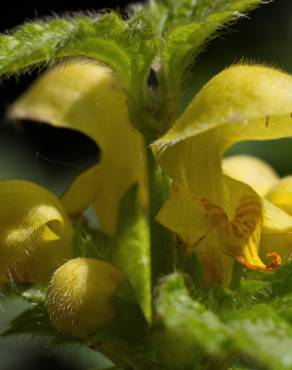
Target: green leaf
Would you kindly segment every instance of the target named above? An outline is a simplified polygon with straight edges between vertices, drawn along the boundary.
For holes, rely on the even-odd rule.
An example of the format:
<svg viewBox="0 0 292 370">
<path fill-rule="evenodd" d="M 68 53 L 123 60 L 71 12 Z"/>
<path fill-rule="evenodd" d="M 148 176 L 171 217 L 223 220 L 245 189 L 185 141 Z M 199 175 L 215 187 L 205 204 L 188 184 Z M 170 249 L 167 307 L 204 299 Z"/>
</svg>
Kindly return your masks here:
<svg viewBox="0 0 292 370">
<path fill-rule="evenodd" d="M 292 325 L 292 295 L 290 292 L 290 294 L 283 296 L 275 298 L 271 303 L 272 307 L 274 308 L 281 318 L 283 318 L 287 321 Z"/>
<path fill-rule="evenodd" d="M 165 22 L 166 42 L 162 57 L 165 70 L 165 76 L 167 87 L 169 94 L 173 94 L 175 100 L 180 97 L 182 86 L 186 72 L 206 43 L 213 37 L 215 32 L 219 29 L 242 16 L 242 12 L 246 12 L 262 2 L 259 0 L 196 0 L 198 1 L 184 0 L 179 2 L 174 0 L 167 0 L 163 1 L 157 1 L 157 5 L 166 17 L 162 6 L 170 8 Z"/>
<path fill-rule="evenodd" d="M 225 313 L 226 321 L 230 327 L 234 329 L 237 337 L 238 348 L 243 353 L 261 365 L 265 365 L 267 369 L 276 370 L 287 370 L 292 368 L 292 354 L 291 350 L 292 344 L 292 327 L 273 310 L 272 308 L 265 304 L 259 304 L 245 310 L 239 310 Z"/>
<path fill-rule="evenodd" d="M 3 300 L 10 296 L 15 296 L 29 302 L 33 303 L 40 304 L 44 303 L 46 295 L 46 287 L 42 285 L 34 285 L 30 283 L 9 283 L 2 287 L 2 291 L 0 291 L 0 300 Z"/>
<path fill-rule="evenodd" d="M 292 293 L 292 260 L 291 260 L 286 263 L 278 268 L 275 272 L 267 277 L 266 281 L 270 283 L 271 285 L 271 296 L 274 297 L 281 296 L 287 294 Z"/>
<path fill-rule="evenodd" d="M 134 346 L 130 346 L 125 342 L 117 338 L 110 338 L 106 341 L 105 337 L 102 341 L 102 352 L 106 355 L 117 365 L 119 369 L 151 370 L 162 370 L 161 367 L 156 366 L 156 363 L 152 361 L 152 359 L 147 357 L 142 347 L 138 345 Z"/>
<path fill-rule="evenodd" d="M 109 236 L 104 233 L 100 230 L 98 230 L 76 223 L 75 226 L 74 257 L 78 257 L 95 258 L 106 261 L 109 251 L 110 244 L 110 240 Z"/>
<path fill-rule="evenodd" d="M 205 21 L 209 15 L 223 12 L 230 9 L 230 5 L 234 5 L 234 11 L 237 12 L 245 11 L 249 8 L 260 2 L 260 0 L 257 1 L 247 0 L 184 0 L 178 1 L 174 0 L 152 0 L 149 5 L 149 10 L 158 21 L 161 17 L 164 19 L 164 23 L 163 31 L 166 32 L 174 28 L 183 24 L 187 24 L 192 22 Z"/>
<path fill-rule="evenodd" d="M 46 297 L 47 291 L 47 287 L 40 285 L 33 285 L 33 286 L 23 291 L 21 295 L 22 298 L 27 301 L 38 304 L 44 304 Z"/>
<path fill-rule="evenodd" d="M 0 36 L 0 74 L 10 74 L 23 71 L 58 58 L 71 57 L 82 57 L 91 58 L 107 64 L 119 74 L 125 89 L 129 96 L 130 114 L 143 107 L 145 100 L 144 91 L 151 63 L 157 50 L 157 45 L 154 28 L 150 20 L 139 13 L 127 21 L 123 21 L 117 13 L 110 12 L 95 17 L 83 16 L 78 16 L 70 18 L 59 18 L 27 24 L 20 27 L 12 34 Z"/>
<path fill-rule="evenodd" d="M 243 279 L 237 292 L 236 293 L 236 308 L 245 308 L 255 304 L 261 303 L 265 303 L 271 300 L 271 284 L 268 282 L 260 280 L 247 279 Z"/>
<path fill-rule="evenodd" d="M 183 276 L 176 273 L 163 278 L 157 290 L 157 298 L 155 303 L 156 311 L 156 328 L 151 336 L 151 342 L 160 360 L 169 369 L 181 369 L 195 368 L 194 363 L 199 366 L 201 357 L 208 355 L 212 358 L 217 358 L 217 368 L 220 368 L 219 363 L 232 354 L 233 350 L 233 342 L 232 344 L 233 333 L 215 314 L 208 310 L 201 303 L 192 300 L 185 285 Z"/>
<path fill-rule="evenodd" d="M 163 35 L 164 32 L 169 18 L 169 14 L 171 7 L 167 6 L 166 2 L 157 0 L 150 0 L 145 8 L 145 9 L 154 20 L 155 24 L 156 24 L 161 35 Z M 179 1 L 178 4 L 180 3 Z"/>
<path fill-rule="evenodd" d="M 115 315 L 113 319 L 109 324 L 102 328 L 99 328 L 97 332 L 91 338 L 93 342 L 106 342 L 114 340 L 118 340 L 121 341 L 130 347 L 142 346 L 143 339 L 149 329 L 149 326 L 144 314 L 136 298 L 132 287 L 128 281 L 126 281 L 119 286 L 115 295 L 114 299 L 115 311 Z"/>
<path fill-rule="evenodd" d="M 271 307 L 267 304 L 254 304 L 250 300 L 248 308 L 240 308 L 232 310 L 220 310 L 220 317 L 207 309 L 200 303 L 191 298 L 184 282 L 184 277 L 178 274 L 174 274 L 162 279 L 157 291 L 155 326 L 150 338 L 151 345 L 155 350 L 160 361 L 169 369 L 206 368 L 227 368 L 235 359 L 237 366 L 275 370 L 287 370 L 292 368 L 292 354 L 291 349 L 292 343 L 291 308 L 292 298 L 287 296 L 273 300 Z M 261 290 L 260 285 L 255 291 Z"/>
<path fill-rule="evenodd" d="M 110 246 L 108 260 L 119 268 L 125 275 L 131 283 L 135 292 L 137 301 L 139 302 L 147 318 L 150 319 L 151 315 L 151 273 L 150 268 L 151 264 L 150 259 L 150 233 L 146 215 L 140 204 L 138 197 L 138 188 L 135 184 L 124 196 L 121 202 L 118 220 L 118 225 L 116 234 L 113 239 Z"/>
<path fill-rule="evenodd" d="M 2 336 L 6 336 L 20 334 L 25 334 L 42 335 L 40 336 L 49 335 L 53 335 L 56 333 L 54 328 L 53 328 L 51 323 L 47 312 L 44 305 L 31 304 L 29 308 L 16 317 L 15 319 L 11 321 L 9 329 L 2 333 Z"/>
<path fill-rule="evenodd" d="M 115 298 L 115 308 L 116 312 L 115 317 L 113 321 L 110 325 L 110 328 L 106 330 L 112 333 L 112 337 L 121 338 L 128 343 L 136 346 L 139 344 L 141 345 L 144 337 L 149 327 L 148 323 L 139 304 L 137 302 L 135 298 L 135 292 L 133 292 L 133 288 L 127 284 L 123 284 L 119 288 Z"/>
<path fill-rule="evenodd" d="M 257 277 L 258 273 L 254 274 L 248 273 L 249 277 L 242 280 L 239 290 L 237 292 L 237 298 L 236 306 L 240 308 L 249 306 L 260 303 L 275 304 L 272 302 L 279 302 L 274 305 L 280 308 L 280 301 L 284 303 L 285 299 L 289 300 L 292 293 L 292 261 L 289 261 L 282 265 L 274 272 L 266 276 L 262 275 Z M 257 278 L 262 278 L 262 280 L 258 280 Z"/>
<path fill-rule="evenodd" d="M 5 337 L 9 336 L 20 335 L 43 336 L 47 337 L 48 341 L 48 345 L 52 346 L 58 346 L 67 344 L 78 343 L 82 343 L 79 339 L 68 337 L 61 334 L 56 331 L 51 322 L 48 313 L 44 304 L 39 304 L 31 303 L 29 307 L 23 311 L 9 323 L 9 328 L 5 331 L 1 333 L 1 336 Z"/>
</svg>

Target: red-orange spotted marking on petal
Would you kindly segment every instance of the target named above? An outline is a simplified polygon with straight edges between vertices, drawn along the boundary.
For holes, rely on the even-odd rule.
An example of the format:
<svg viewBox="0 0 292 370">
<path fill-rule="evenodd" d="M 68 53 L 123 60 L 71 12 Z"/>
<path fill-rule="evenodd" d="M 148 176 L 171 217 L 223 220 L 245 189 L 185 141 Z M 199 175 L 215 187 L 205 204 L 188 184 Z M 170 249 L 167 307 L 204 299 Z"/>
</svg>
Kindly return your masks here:
<svg viewBox="0 0 292 370">
<path fill-rule="evenodd" d="M 260 198 L 252 194 L 243 194 L 239 200 L 239 204 L 234 213 L 232 220 L 229 220 L 227 215 L 223 209 L 203 198 L 201 202 L 212 225 L 217 228 L 218 236 L 222 249 L 222 253 L 226 254 L 234 258 L 244 266 L 250 269 L 262 271 L 269 271 L 278 267 L 281 263 L 281 258 L 277 253 L 272 252 L 267 255 L 274 259 L 266 265 L 262 262 L 258 254 L 258 250 L 260 241 L 260 236 L 262 228 L 263 220 L 262 204 Z"/>
</svg>

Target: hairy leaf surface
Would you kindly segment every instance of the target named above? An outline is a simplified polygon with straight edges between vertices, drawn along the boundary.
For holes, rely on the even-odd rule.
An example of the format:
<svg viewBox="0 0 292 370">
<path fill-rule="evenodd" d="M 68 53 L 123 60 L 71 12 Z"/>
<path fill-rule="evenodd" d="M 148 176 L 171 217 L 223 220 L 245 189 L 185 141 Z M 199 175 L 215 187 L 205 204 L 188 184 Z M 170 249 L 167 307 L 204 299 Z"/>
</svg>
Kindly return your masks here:
<svg viewBox="0 0 292 370">
<path fill-rule="evenodd" d="M 53 18 L 48 20 L 25 24 L 19 28 L 13 33 L 0 35 L 0 74 L 11 74 L 28 70 L 33 67 L 43 65 L 55 59 L 64 58 L 80 57 L 91 58 L 107 64 L 117 72 L 122 80 L 125 89 L 129 96 L 129 102 L 133 109 L 143 104 L 145 85 L 151 63 L 157 49 L 155 37 L 155 32 L 150 19 L 146 19 L 140 12 L 126 22 L 117 13 L 111 12 L 94 17 L 84 16 L 78 16 L 70 18 Z"/>
<path fill-rule="evenodd" d="M 165 46 L 162 53 L 162 59 L 165 70 L 165 76 L 168 87 L 168 91 L 174 94 L 180 94 L 184 76 L 187 70 L 201 51 L 204 45 L 213 37 L 215 33 L 225 25 L 242 17 L 244 12 L 249 11 L 261 2 L 261 0 L 193 0 L 174 1 L 176 0 L 161 0 L 152 2 L 151 8 L 155 18 L 160 20 L 160 29 L 164 34 L 165 40 Z"/>
</svg>

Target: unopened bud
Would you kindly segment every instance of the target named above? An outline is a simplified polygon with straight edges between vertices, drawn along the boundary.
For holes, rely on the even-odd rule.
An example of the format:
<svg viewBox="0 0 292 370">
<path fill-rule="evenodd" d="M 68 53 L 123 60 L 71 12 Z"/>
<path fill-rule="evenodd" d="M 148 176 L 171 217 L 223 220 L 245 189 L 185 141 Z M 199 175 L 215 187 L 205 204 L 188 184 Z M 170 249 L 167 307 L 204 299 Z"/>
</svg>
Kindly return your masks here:
<svg viewBox="0 0 292 370">
<path fill-rule="evenodd" d="M 96 259 L 88 258 L 77 258 L 68 261 L 54 272 L 48 291 L 47 304 L 49 315 L 54 326 L 62 333 L 75 337 L 85 337 L 93 333 L 110 322 L 115 316 L 114 298 L 117 287 L 123 281 L 123 277 L 120 271 L 108 263 Z"/>
</svg>

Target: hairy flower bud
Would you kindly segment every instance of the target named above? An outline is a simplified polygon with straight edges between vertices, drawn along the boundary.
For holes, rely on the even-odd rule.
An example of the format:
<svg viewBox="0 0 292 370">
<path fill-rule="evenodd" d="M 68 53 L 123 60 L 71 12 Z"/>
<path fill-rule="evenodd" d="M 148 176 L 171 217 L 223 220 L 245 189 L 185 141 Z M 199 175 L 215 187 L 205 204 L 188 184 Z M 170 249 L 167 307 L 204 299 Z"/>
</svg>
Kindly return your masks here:
<svg viewBox="0 0 292 370">
<path fill-rule="evenodd" d="M 119 284 L 123 281 L 123 277 L 120 271 L 113 266 L 105 262 L 90 258 L 76 258 L 69 261 L 56 270 L 53 276 L 48 290 L 47 305 L 50 317 L 53 324 L 60 332 L 75 337 L 85 337 L 93 333 L 110 322 L 113 318 L 115 314 L 114 299 L 115 292 Z"/>
</svg>

